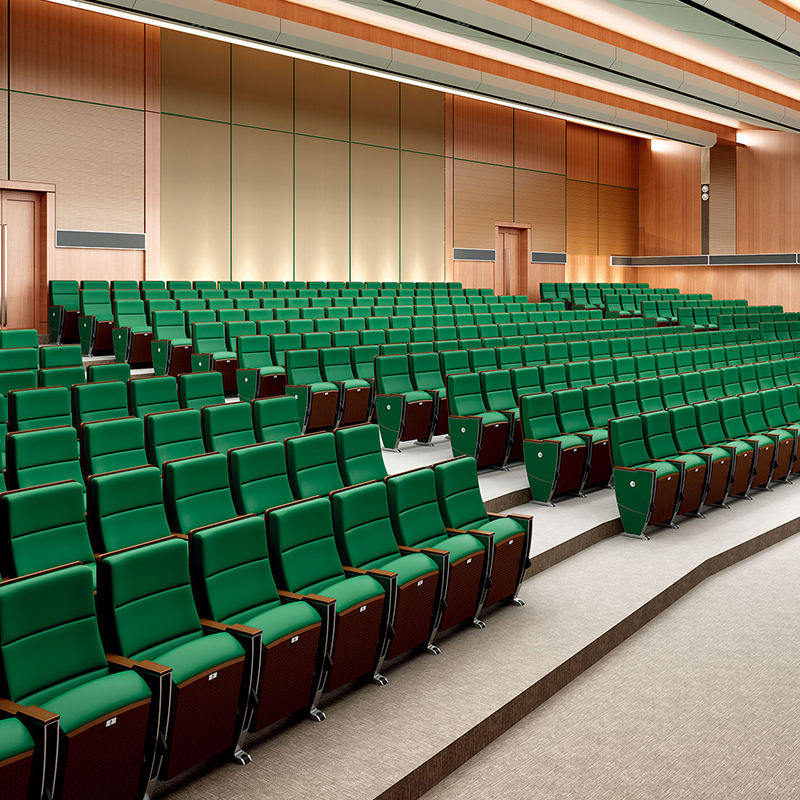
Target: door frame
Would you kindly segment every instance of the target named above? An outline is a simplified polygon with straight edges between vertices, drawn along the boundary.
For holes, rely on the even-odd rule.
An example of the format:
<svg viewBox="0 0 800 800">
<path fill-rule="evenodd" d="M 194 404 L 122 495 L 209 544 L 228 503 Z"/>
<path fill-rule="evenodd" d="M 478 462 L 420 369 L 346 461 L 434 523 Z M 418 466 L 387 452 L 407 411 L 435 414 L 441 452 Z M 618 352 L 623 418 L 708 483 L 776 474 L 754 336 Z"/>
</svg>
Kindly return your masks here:
<svg viewBox="0 0 800 800">
<path fill-rule="evenodd" d="M 503 252 L 501 228 L 509 228 L 515 230 L 520 234 L 520 239 L 523 250 L 519 265 L 519 273 L 516 282 L 520 294 L 530 295 L 528 284 L 531 247 L 531 225 L 518 222 L 495 222 L 495 258 L 493 270 L 493 281 L 496 294 L 504 294 L 504 291 L 497 292 L 497 286 L 502 283 Z M 515 294 L 514 287 L 514 276 L 510 276 L 509 284 L 511 294 Z"/>
<path fill-rule="evenodd" d="M 36 327 L 40 334 L 47 332 L 48 284 L 55 259 L 55 199 L 56 185 L 51 183 L 10 180 L 0 180 L 0 190 L 32 192 L 40 195 L 39 212 L 39 273 L 35 289 Z"/>
</svg>

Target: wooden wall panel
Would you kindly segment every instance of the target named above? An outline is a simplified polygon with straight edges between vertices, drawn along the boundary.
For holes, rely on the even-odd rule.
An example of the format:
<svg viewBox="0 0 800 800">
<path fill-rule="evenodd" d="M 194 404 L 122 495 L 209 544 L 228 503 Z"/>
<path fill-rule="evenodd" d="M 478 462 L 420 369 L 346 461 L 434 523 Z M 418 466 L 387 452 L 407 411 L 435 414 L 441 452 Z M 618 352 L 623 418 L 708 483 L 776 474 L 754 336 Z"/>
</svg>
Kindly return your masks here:
<svg viewBox="0 0 800 800">
<path fill-rule="evenodd" d="M 495 262 L 453 261 L 453 274 L 452 281 L 461 282 L 464 288 L 486 288 L 494 286 L 494 278 Z"/>
<path fill-rule="evenodd" d="M 57 184 L 56 227 L 86 230 L 139 232 L 144 230 L 144 112 L 22 94 L 11 94 L 10 179 L 53 183 Z"/>
<path fill-rule="evenodd" d="M 639 255 L 676 255 L 701 253 L 700 148 L 675 142 L 659 141 L 656 145 L 645 139 L 640 144 L 639 211 Z"/>
<path fill-rule="evenodd" d="M 8 121 L 8 93 L 5 89 L 0 92 L 0 179 L 8 179 Z"/>
<path fill-rule="evenodd" d="M 161 277 L 166 280 L 183 278 L 225 280 L 230 277 L 230 200 L 229 196 L 230 176 L 229 125 L 166 115 L 161 119 Z"/>
<path fill-rule="evenodd" d="M 570 179 L 596 182 L 598 178 L 598 144 L 597 129 L 572 123 L 566 123 L 566 176 Z"/>
<path fill-rule="evenodd" d="M 225 43 L 163 29 L 161 36 L 161 111 L 210 120 L 230 121 L 230 72 L 231 46 Z"/>
<path fill-rule="evenodd" d="M 668 267 L 635 268 L 629 271 L 636 273 L 632 280 L 649 282 L 651 286 L 662 286 L 677 287 L 683 292 L 690 293 L 711 292 L 716 299 L 747 298 L 751 305 L 782 304 L 786 311 L 800 311 L 800 266 L 744 266 L 693 267 Z"/>
<path fill-rule="evenodd" d="M 8 88 L 8 63 L 9 59 L 8 40 L 8 4 L 9 0 L 0 0 L 0 88 Z"/>
<path fill-rule="evenodd" d="M 735 253 L 737 244 L 736 239 L 736 167 L 737 145 L 716 144 L 710 151 L 710 175 L 709 222 L 709 253 L 726 254 Z"/>
<path fill-rule="evenodd" d="M 400 163 L 398 151 L 369 146 L 353 144 L 351 150 L 351 262 L 350 273 L 353 280 L 377 280 L 392 281 L 399 280 Z"/>
<path fill-rule="evenodd" d="M 800 251 L 800 228 L 797 223 L 800 212 L 800 136 L 788 132 L 751 130 L 743 138 L 744 146 L 737 147 L 736 182 L 737 207 L 736 220 L 737 249 L 739 253 L 792 252 Z"/>
<path fill-rule="evenodd" d="M 405 152 L 401 153 L 400 218 L 401 239 L 400 244 L 401 270 L 401 281 L 440 281 L 444 279 L 445 248 L 445 214 L 444 201 L 445 159 L 436 156 Z"/>
<path fill-rule="evenodd" d="M 291 132 L 293 124 L 293 60 L 288 57 L 247 48 L 233 46 L 232 51 L 232 116 L 235 123 Z"/>
<path fill-rule="evenodd" d="M 566 167 L 565 155 L 566 137 L 566 121 L 519 110 L 514 110 L 514 148 L 515 166 L 527 169 L 564 174 Z"/>
<path fill-rule="evenodd" d="M 399 96 L 400 84 L 394 81 L 353 73 L 351 77 L 351 118 L 350 137 L 353 142 L 363 143 L 395 148 L 399 147 Z"/>
<path fill-rule="evenodd" d="M 514 221 L 531 224 L 531 245 L 533 250 L 551 252 L 564 252 L 566 247 L 566 211 L 565 178 L 561 175 L 517 169 L 515 173 L 515 204 Z"/>
<path fill-rule="evenodd" d="M 600 184 L 598 188 L 598 253 L 612 255 L 636 255 L 638 248 L 638 190 Z"/>
<path fill-rule="evenodd" d="M 349 72 L 299 60 L 295 64 L 295 129 L 297 133 L 346 140 L 349 134 Z"/>
<path fill-rule="evenodd" d="M 403 149 L 426 153 L 444 155 L 444 119 L 445 97 L 442 93 L 418 87 L 400 84 L 400 145 Z"/>
<path fill-rule="evenodd" d="M 596 255 L 598 244 L 598 223 L 597 184 L 578 181 L 566 180 L 566 212 L 567 226 L 566 249 L 569 254 L 577 254 Z"/>
<path fill-rule="evenodd" d="M 536 302 L 541 300 L 540 287 L 540 283 L 553 283 L 565 281 L 565 264 L 547 264 L 533 263 L 528 265 L 528 296 L 531 301 Z"/>
<path fill-rule="evenodd" d="M 116 280 L 145 280 L 144 251 L 65 248 L 55 248 L 54 258 L 48 274 L 49 280 L 70 280 L 93 279 Z M 181 277 L 190 277 L 190 272 Z"/>
<path fill-rule="evenodd" d="M 348 143 L 324 139 L 297 137 L 295 143 L 295 280 L 347 280 L 349 272 L 349 199 L 348 192 L 349 172 Z"/>
<path fill-rule="evenodd" d="M 293 245 L 292 190 L 293 137 L 287 133 L 234 126 L 232 133 L 232 276 L 234 280 L 292 280 Z"/>
<path fill-rule="evenodd" d="M 602 130 L 598 130 L 598 182 L 604 184 L 615 186 L 631 188 L 637 188 L 639 179 L 639 140 L 634 137 Z"/>
<path fill-rule="evenodd" d="M 15 90 L 141 109 L 144 105 L 144 25 L 38 0 L 13 0 L 10 5 L 10 38 L 11 86 Z"/>
<path fill-rule="evenodd" d="M 505 167 L 470 162 L 454 161 L 454 247 L 494 248 L 495 230 L 495 223 L 509 220 L 513 214 L 513 170 Z"/>
<path fill-rule="evenodd" d="M 454 111 L 453 133 L 455 157 L 492 164 L 513 165 L 513 110 L 506 107 L 490 104 L 467 98 L 455 96 L 453 101 Z"/>
</svg>

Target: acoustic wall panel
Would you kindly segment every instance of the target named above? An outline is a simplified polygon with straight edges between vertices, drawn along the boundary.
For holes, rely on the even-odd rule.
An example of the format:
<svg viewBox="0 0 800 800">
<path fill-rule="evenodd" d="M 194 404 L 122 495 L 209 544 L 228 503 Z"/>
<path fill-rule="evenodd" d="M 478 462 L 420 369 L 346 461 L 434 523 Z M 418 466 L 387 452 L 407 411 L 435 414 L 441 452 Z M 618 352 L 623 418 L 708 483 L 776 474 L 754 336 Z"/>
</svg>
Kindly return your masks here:
<svg viewBox="0 0 800 800">
<path fill-rule="evenodd" d="M 183 278 L 226 280 L 230 275 L 230 125 L 167 115 L 161 115 L 161 278 L 166 280 Z"/>
<path fill-rule="evenodd" d="M 161 111 L 209 120 L 230 121 L 230 74 L 231 46 L 225 43 L 163 29 L 161 33 Z"/>
<path fill-rule="evenodd" d="M 636 255 L 638 247 L 638 190 L 604 185 L 598 185 L 598 253 L 604 255 Z"/>
<path fill-rule="evenodd" d="M 716 144 L 710 151 L 710 178 L 709 219 L 709 254 L 728 254 L 736 252 L 736 212 L 737 204 L 736 179 L 737 145 Z"/>
<path fill-rule="evenodd" d="M 598 181 L 598 144 L 597 129 L 573 123 L 566 123 L 566 178 L 584 181 Z"/>
<path fill-rule="evenodd" d="M 16 0 L 10 4 L 11 85 L 14 90 L 140 109 L 144 107 L 144 26 L 133 22 L 35 0 Z M 7 21 L 5 3 L 3 3 L 3 22 Z"/>
<path fill-rule="evenodd" d="M 639 158 L 639 140 L 633 137 L 602 130 L 598 130 L 598 183 L 631 188 L 638 188 Z"/>
<path fill-rule="evenodd" d="M 432 90 L 400 84 L 400 144 L 403 149 L 432 154 L 444 155 L 444 94 Z"/>
<path fill-rule="evenodd" d="M 455 157 L 488 163 L 506 165 L 510 166 L 513 162 L 513 109 L 486 103 L 476 100 L 455 96 L 453 100 L 453 152 Z"/>
<path fill-rule="evenodd" d="M 515 166 L 527 169 L 563 174 L 565 173 L 566 124 L 564 120 L 538 115 L 526 111 L 514 110 L 514 148 Z"/>
<path fill-rule="evenodd" d="M 8 179 L 8 92 L 3 89 L 0 93 L 0 179 Z"/>
<path fill-rule="evenodd" d="M 350 135 L 352 141 L 395 148 L 399 147 L 399 98 L 400 84 L 389 80 L 353 73 L 351 77 L 351 112 Z"/>
<path fill-rule="evenodd" d="M 234 126 L 232 133 L 232 196 L 231 203 L 233 280 L 292 280 L 293 251 L 292 176 L 293 137 L 288 133 Z"/>
<path fill-rule="evenodd" d="M 135 232 L 144 231 L 144 112 L 16 93 L 11 95 L 10 158 L 10 179 L 56 183 L 56 227 L 66 229 Z"/>
<path fill-rule="evenodd" d="M 463 161 L 455 161 L 453 202 L 454 208 L 454 247 L 493 248 L 495 240 L 495 222 L 511 221 L 513 213 L 513 170 L 506 167 Z"/>
<path fill-rule="evenodd" d="M 563 175 L 517 169 L 515 173 L 515 221 L 531 225 L 531 246 L 534 251 L 557 252 L 564 252 L 566 248 L 565 188 L 565 179 Z"/>
<path fill-rule="evenodd" d="M 348 143 L 309 137 L 296 137 L 295 144 L 295 280 L 347 280 L 349 260 L 349 171 Z"/>
<path fill-rule="evenodd" d="M 351 279 L 356 280 L 379 280 L 390 281 L 399 280 L 399 223 L 400 219 L 399 178 L 399 151 L 382 148 L 353 144 L 351 150 Z"/>
<path fill-rule="evenodd" d="M 400 249 L 401 267 L 401 281 L 440 281 L 444 279 L 445 252 L 445 220 L 444 216 L 445 180 L 445 159 L 437 156 L 403 152 L 401 156 L 400 215 L 401 245 Z"/>
<path fill-rule="evenodd" d="M 567 180 L 566 184 L 567 222 L 567 252 L 577 254 L 596 255 L 598 243 L 598 225 L 597 184 L 578 181 Z"/>
<path fill-rule="evenodd" d="M 349 130 L 349 73 L 344 70 L 324 66 L 309 62 L 297 60 L 295 64 L 295 129 L 297 133 L 344 140 L 348 140 Z"/>
<path fill-rule="evenodd" d="M 242 47 L 232 47 L 232 114 L 234 123 L 291 132 L 293 123 L 293 58 Z"/>
</svg>

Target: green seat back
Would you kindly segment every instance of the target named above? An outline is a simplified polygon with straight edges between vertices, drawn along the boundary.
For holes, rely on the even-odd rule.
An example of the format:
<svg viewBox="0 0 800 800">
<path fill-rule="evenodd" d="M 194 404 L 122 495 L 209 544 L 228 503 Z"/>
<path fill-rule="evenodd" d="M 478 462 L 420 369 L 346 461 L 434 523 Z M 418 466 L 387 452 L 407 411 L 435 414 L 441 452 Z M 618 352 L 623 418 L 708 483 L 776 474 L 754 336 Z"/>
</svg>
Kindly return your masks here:
<svg viewBox="0 0 800 800">
<path fill-rule="evenodd" d="M 609 420 L 615 416 L 611 394 L 610 386 L 607 384 L 599 384 L 592 386 L 586 387 L 581 390 L 584 397 L 584 403 L 587 413 L 587 417 L 591 427 L 598 428 L 607 427 Z"/>
<path fill-rule="evenodd" d="M 79 427 L 83 423 L 129 416 L 128 399 L 126 384 L 119 381 L 108 381 L 95 383 L 78 384 L 72 387 L 72 408 L 75 427 Z"/>
<path fill-rule="evenodd" d="M 558 436 L 562 433 L 555 412 L 555 403 L 553 394 L 549 392 L 540 392 L 542 393 L 525 395 L 520 398 L 520 419 L 524 435 L 526 439 L 540 440 Z"/>
<path fill-rule="evenodd" d="M 338 465 L 334 433 L 323 432 L 310 435 L 296 437 L 286 440 L 287 471 L 293 494 L 298 499 L 308 498 L 314 495 L 325 495 L 344 486 Z"/>
<path fill-rule="evenodd" d="M 632 468 L 647 464 L 651 460 L 644 439 L 643 422 L 638 414 L 612 419 L 609 423 L 609 434 L 612 464 L 616 467 L 625 467 Z"/>
<path fill-rule="evenodd" d="M 440 511 L 437 495 L 434 471 L 430 469 L 420 469 L 391 476 L 386 482 L 387 497 L 390 516 L 396 539 L 399 544 L 409 547 L 424 547 L 446 535 L 446 526 Z"/>
<path fill-rule="evenodd" d="M 230 448 L 256 444 L 251 407 L 250 403 L 246 402 L 224 403 L 203 407 L 201 413 L 204 440 L 207 452 L 227 453 Z"/>
<path fill-rule="evenodd" d="M 592 427 L 587 416 L 584 400 L 583 391 L 577 388 L 563 390 L 553 393 L 554 404 L 559 426 L 563 433 L 571 433 L 584 432 Z"/>
<path fill-rule="evenodd" d="M 410 372 L 413 384 L 417 390 L 426 391 L 445 391 L 445 386 L 440 368 L 440 358 L 445 352 L 437 354 L 435 352 L 410 354 L 408 359 Z M 462 351 L 449 351 L 453 352 L 464 352 Z"/>
<path fill-rule="evenodd" d="M 69 390 L 62 387 L 17 390 L 10 392 L 8 396 L 8 430 L 17 431 L 72 425 L 70 395 Z"/>
<path fill-rule="evenodd" d="M 232 495 L 237 511 L 242 514 L 263 514 L 267 509 L 292 502 L 293 497 L 287 474 L 285 452 L 283 442 L 267 442 L 228 450 L 228 460 Z"/>
<path fill-rule="evenodd" d="M 491 411 L 497 411 L 516 410 L 517 404 L 512 388 L 510 374 L 508 370 L 500 369 L 482 372 L 479 376 L 481 388 L 486 408 Z"/>
<path fill-rule="evenodd" d="M 349 349 L 344 347 L 330 347 L 319 350 L 319 361 L 322 377 L 327 381 L 342 381 L 351 380 L 355 377 L 352 368 Z"/>
<path fill-rule="evenodd" d="M 131 369 L 129 364 L 125 363 L 111 363 L 107 364 L 93 364 L 88 366 L 86 372 L 88 382 L 96 382 L 117 381 L 126 384 L 131 375 Z M 126 398 L 126 409 L 127 407 L 127 396 Z"/>
<path fill-rule="evenodd" d="M 253 425 L 257 441 L 261 442 L 276 441 L 282 441 L 292 436 L 299 436 L 301 432 L 297 403 L 294 397 L 287 395 L 256 400 L 252 403 Z"/>
<path fill-rule="evenodd" d="M 40 430 L 28 431 L 9 434 L 6 441 L 6 480 L 9 488 L 24 488 L 67 480 L 74 480 L 84 487 L 84 479 L 81 471 L 77 436 L 74 428 L 69 426 Z"/>
<path fill-rule="evenodd" d="M 200 409 L 204 406 L 225 403 L 225 398 L 223 388 L 223 382 L 222 373 L 216 371 L 188 373 L 181 374 L 178 378 L 178 393 L 180 408 L 189 408 Z"/>
<path fill-rule="evenodd" d="M 212 453 L 168 462 L 163 467 L 165 505 L 171 531 L 187 534 L 193 529 L 235 517 L 236 511 L 232 499 L 229 482 L 226 456 L 220 453 Z"/>
<path fill-rule="evenodd" d="M 375 375 L 377 390 L 380 394 L 403 394 L 414 391 L 409 371 L 409 361 L 407 356 L 399 355 L 388 355 L 375 358 Z"/>
<path fill-rule="evenodd" d="M 370 345 L 359 345 L 351 347 L 350 352 L 351 362 L 355 376 L 362 379 L 369 380 L 375 380 L 375 360 L 379 353 L 378 347 Z M 401 358 L 405 358 L 402 356 L 395 356 Z"/>
<path fill-rule="evenodd" d="M 68 367 L 82 366 L 82 357 L 80 345 L 44 345 L 39 350 L 40 364 L 41 368 Z"/>
<path fill-rule="evenodd" d="M 128 382 L 128 396 L 130 412 L 136 416 L 143 417 L 149 413 L 171 410 L 178 410 L 177 379 L 172 376 L 160 376 L 149 378 L 137 378 Z"/>
<path fill-rule="evenodd" d="M 485 413 L 487 409 L 482 395 L 479 375 L 471 372 L 447 375 L 447 391 L 450 414 L 457 416 L 471 416 Z"/>
<path fill-rule="evenodd" d="M 151 413 L 145 417 L 145 437 L 148 460 L 160 469 L 166 461 L 204 454 L 205 448 L 202 434 L 200 410 L 194 409 L 179 410 Z"/>
<path fill-rule="evenodd" d="M 480 530 L 489 520 L 481 495 L 478 483 L 477 464 L 473 457 L 461 457 L 437 464 L 433 469 L 440 512 L 447 527 L 463 530 Z"/>
<path fill-rule="evenodd" d="M 219 322 L 197 322 L 192 325 L 192 339 L 194 352 L 199 353 L 208 353 L 215 354 L 228 352 L 228 347 L 225 335 L 225 328 L 223 323 Z"/>
<path fill-rule="evenodd" d="M 383 480 L 387 474 L 381 451 L 379 435 L 377 425 L 365 424 L 338 429 L 335 433 L 335 443 L 338 466 L 344 485 L 353 485 L 375 480 Z"/>
<path fill-rule="evenodd" d="M 137 417 L 120 418 L 86 423 L 81 426 L 81 455 L 86 476 L 147 465 L 148 461 L 145 448 L 143 421 Z"/>
<path fill-rule="evenodd" d="M 7 329 L 0 331 L 0 349 L 19 348 L 36 348 L 39 346 L 38 333 L 37 329 Z"/>
</svg>

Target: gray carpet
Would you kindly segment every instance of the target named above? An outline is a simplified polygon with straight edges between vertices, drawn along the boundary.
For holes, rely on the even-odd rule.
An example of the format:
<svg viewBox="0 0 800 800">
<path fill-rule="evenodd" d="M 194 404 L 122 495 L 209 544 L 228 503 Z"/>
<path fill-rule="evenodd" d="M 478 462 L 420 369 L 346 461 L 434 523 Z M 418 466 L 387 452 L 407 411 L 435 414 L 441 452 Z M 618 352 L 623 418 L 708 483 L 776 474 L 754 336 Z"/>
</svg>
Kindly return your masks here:
<svg viewBox="0 0 800 800">
<path fill-rule="evenodd" d="M 800 680 L 797 675 L 800 656 L 800 537 L 796 536 L 707 580 L 425 795 L 425 800 L 494 800 L 593 800 L 701 798 L 705 800 L 784 800 L 800 797 Z"/>
</svg>

